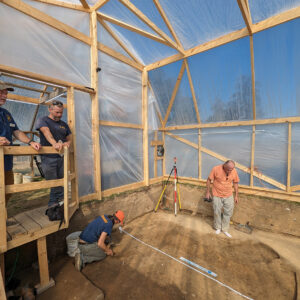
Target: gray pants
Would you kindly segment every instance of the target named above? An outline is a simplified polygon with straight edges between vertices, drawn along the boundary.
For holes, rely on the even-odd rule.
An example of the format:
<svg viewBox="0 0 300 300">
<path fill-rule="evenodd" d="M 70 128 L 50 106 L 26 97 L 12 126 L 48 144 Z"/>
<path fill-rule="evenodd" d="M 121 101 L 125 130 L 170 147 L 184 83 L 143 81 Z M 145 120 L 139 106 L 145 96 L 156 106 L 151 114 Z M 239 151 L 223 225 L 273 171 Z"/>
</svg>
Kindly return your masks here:
<svg viewBox="0 0 300 300">
<path fill-rule="evenodd" d="M 233 213 L 234 205 L 234 200 L 232 194 L 230 197 L 226 198 L 222 198 L 214 196 L 213 197 L 214 220 L 214 225 L 215 229 L 218 229 L 224 231 L 228 231 L 229 227 L 230 219 Z M 223 209 L 223 216 L 222 213 L 222 207 Z"/>
<path fill-rule="evenodd" d="M 106 255 L 104 251 L 98 247 L 97 242 L 89 244 L 78 244 L 78 247 L 80 251 L 81 259 L 83 263 L 84 264 L 102 260 L 106 257 Z"/>
</svg>

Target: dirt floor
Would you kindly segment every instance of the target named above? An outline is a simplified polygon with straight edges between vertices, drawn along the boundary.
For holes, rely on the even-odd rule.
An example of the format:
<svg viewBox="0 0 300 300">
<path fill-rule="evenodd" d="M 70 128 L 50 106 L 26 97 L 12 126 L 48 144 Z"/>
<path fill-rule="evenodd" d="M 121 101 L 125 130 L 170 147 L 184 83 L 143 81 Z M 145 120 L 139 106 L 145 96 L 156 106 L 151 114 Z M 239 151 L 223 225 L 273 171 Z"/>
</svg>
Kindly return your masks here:
<svg viewBox="0 0 300 300">
<path fill-rule="evenodd" d="M 103 299 L 101 289 L 108 300 L 131 299 L 241 299 L 244 298 L 228 288 L 229 287 L 246 296 L 256 299 L 299 299 L 299 293 L 300 257 L 300 238 L 254 230 L 251 235 L 232 229 L 233 239 L 228 239 L 222 232 L 218 237 L 212 229 L 212 219 L 184 213 L 175 216 L 170 212 L 161 211 L 157 213 L 150 213 L 138 218 L 123 227 L 124 229 L 135 237 L 177 259 L 184 257 L 217 274 L 216 281 L 211 280 L 212 276 L 208 278 L 125 234 L 116 229 L 113 233 L 113 242 L 117 245 L 114 249 L 116 256 L 107 258 L 103 261 L 89 264 L 80 273 L 75 270 L 72 258 L 64 257 L 50 265 L 50 272 L 57 285 L 37 297 L 38 300 L 55 299 Z"/>
</svg>

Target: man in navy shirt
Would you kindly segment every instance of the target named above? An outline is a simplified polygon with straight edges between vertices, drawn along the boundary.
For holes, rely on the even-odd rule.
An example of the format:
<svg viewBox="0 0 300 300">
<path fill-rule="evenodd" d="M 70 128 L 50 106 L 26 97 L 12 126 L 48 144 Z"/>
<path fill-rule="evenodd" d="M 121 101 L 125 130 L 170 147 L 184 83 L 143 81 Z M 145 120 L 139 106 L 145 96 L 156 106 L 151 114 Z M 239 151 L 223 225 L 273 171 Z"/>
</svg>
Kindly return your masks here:
<svg viewBox="0 0 300 300">
<path fill-rule="evenodd" d="M 113 256 L 114 254 L 111 248 L 106 245 L 105 242 L 106 238 L 111 235 L 112 229 L 114 224 L 120 223 L 122 226 L 125 217 L 123 211 L 119 210 L 112 215 L 102 215 L 98 217 L 90 223 L 87 226 L 79 236 L 79 245 L 78 245 L 80 252 L 75 255 L 75 267 L 79 272 L 86 263 L 90 263 L 94 261 L 99 261 L 105 259 L 106 255 Z"/>
<path fill-rule="evenodd" d="M 72 136 L 69 127 L 65 122 L 61 120 L 63 113 L 64 108 L 62 102 L 58 101 L 52 101 L 49 107 L 49 115 L 42 117 L 37 120 L 36 128 L 40 133 L 40 140 L 42 146 L 52 146 L 55 150 L 61 151 L 64 146 L 70 147 L 72 140 Z M 64 177 L 64 164 L 63 157 L 59 154 L 47 154 L 41 156 L 42 166 L 43 171 L 45 175 L 45 180 L 60 179 Z M 51 188 L 50 195 L 50 199 L 48 203 L 49 207 L 61 201 L 64 197 L 64 188 L 61 186 Z"/>
<path fill-rule="evenodd" d="M 12 145 L 12 140 L 13 136 L 20 141 L 29 145 L 34 149 L 38 151 L 41 147 L 41 145 L 28 138 L 24 132 L 20 131 L 18 127 L 11 114 L 5 109 L 1 107 L 1 106 L 5 104 L 7 99 L 8 91 L 14 91 L 14 89 L 6 84 L 2 81 L 0 81 L 0 141 L 0 146 L 7 146 Z M 4 155 L 5 180 L 5 184 L 14 184 L 13 169 L 13 155 Z M 6 206 L 9 199 L 9 195 L 6 195 Z"/>
</svg>

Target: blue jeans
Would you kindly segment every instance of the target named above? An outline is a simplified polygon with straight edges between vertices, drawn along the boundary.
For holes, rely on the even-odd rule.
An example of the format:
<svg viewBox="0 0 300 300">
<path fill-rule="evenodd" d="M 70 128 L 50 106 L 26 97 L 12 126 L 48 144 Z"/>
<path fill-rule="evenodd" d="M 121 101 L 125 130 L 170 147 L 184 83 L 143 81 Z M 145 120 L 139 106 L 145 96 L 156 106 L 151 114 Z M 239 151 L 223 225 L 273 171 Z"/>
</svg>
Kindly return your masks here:
<svg viewBox="0 0 300 300">
<path fill-rule="evenodd" d="M 64 158 L 59 156 L 60 157 L 48 157 L 44 155 L 43 154 L 41 159 L 42 163 L 42 169 L 44 173 L 45 177 L 46 180 L 59 179 L 63 178 L 64 176 Z M 50 199 L 48 203 L 48 206 L 55 204 L 64 199 L 64 188 L 63 186 L 60 186 L 56 187 L 52 187 L 50 193 Z"/>
</svg>

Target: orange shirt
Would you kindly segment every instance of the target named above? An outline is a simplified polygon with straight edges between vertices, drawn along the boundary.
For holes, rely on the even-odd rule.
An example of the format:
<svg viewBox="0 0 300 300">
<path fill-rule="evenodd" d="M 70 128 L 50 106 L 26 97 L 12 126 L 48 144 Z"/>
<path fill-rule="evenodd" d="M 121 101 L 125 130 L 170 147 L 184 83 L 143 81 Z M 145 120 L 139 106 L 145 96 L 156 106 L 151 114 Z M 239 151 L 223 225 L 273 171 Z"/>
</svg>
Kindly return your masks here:
<svg viewBox="0 0 300 300">
<path fill-rule="evenodd" d="M 232 195 L 233 193 L 232 186 L 232 182 L 237 183 L 239 182 L 239 177 L 237 172 L 235 168 L 230 172 L 228 176 L 226 176 L 226 174 L 223 168 L 223 165 L 219 165 L 214 167 L 213 168 L 208 178 L 213 181 L 212 190 L 213 197 L 214 196 L 220 197 L 222 198 L 226 198 Z"/>
</svg>

